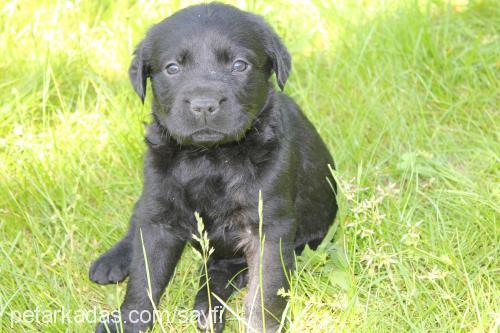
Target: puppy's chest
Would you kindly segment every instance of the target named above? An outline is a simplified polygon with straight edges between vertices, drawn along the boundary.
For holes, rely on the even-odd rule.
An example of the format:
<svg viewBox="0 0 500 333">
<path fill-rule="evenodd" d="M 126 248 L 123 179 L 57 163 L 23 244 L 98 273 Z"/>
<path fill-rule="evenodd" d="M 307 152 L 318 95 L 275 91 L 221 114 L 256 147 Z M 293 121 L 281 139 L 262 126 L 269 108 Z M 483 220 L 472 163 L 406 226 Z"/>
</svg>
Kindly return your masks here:
<svg viewBox="0 0 500 333">
<path fill-rule="evenodd" d="M 201 157 L 196 159 L 182 160 L 171 170 L 170 181 L 176 184 L 177 191 L 176 196 L 181 200 L 180 204 L 192 212 L 196 211 L 201 214 L 207 227 L 226 228 L 235 224 L 242 224 L 247 217 L 244 213 L 251 207 L 256 206 L 257 200 L 251 200 L 257 198 L 256 190 L 255 167 L 250 161 L 243 159 L 238 160 L 233 158 L 212 159 L 208 157 Z"/>
</svg>

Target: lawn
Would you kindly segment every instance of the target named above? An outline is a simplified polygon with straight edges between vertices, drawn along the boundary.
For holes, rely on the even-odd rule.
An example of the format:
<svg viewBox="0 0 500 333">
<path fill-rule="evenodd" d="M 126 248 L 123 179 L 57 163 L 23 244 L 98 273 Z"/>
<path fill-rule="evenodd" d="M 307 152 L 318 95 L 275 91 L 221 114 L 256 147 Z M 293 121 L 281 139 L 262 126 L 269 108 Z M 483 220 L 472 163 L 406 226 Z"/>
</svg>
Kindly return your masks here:
<svg viewBox="0 0 500 333">
<path fill-rule="evenodd" d="M 336 160 L 340 210 L 328 240 L 316 251 L 307 251 L 297 259 L 285 321 L 289 332 L 498 332 L 500 328 L 500 226 L 499 222 L 500 30 L 500 6 L 498 1 L 417 1 L 239 0 L 234 5 L 261 14 L 278 30 L 293 56 L 293 71 L 285 91 L 298 102 L 325 140 Z M 150 121 L 150 100 L 143 106 L 128 82 L 127 70 L 133 49 L 150 25 L 190 3 L 186 1 L 3 1 L 0 11 L 0 332 L 90 332 L 95 324 L 61 319 L 22 317 L 23 311 L 115 309 L 122 300 L 125 285 L 99 286 L 88 281 L 88 264 L 124 234 L 134 202 L 141 190 L 144 123 Z M 166 311 L 190 310 L 197 287 L 201 260 L 187 248 L 159 308 Z M 154 332 L 196 332 L 194 323 L 165 318 Z M 242 291 L 229 304 L 234 312 L 242 314 Z M 241 331 L 241 325 L 233 316 L 228 332 Z"/>
</svg>

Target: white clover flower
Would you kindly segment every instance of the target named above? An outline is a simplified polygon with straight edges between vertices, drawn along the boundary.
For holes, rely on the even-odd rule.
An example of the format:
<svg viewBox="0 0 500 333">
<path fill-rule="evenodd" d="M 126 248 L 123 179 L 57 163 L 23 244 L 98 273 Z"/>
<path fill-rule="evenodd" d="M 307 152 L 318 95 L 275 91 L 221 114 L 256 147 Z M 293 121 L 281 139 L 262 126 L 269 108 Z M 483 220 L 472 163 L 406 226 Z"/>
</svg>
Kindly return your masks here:
<svg viewBox="0 0 500 333">
<path fill-rule="evenodd" d="M 444 279 L 449 273 L 445 271 L 442 271 L 435 266 L 434 266 L 432 270 L 423 275 L 417 276 L 419 279 L 424 280 L 426 279 L 431 281 Z"/>
</svg>

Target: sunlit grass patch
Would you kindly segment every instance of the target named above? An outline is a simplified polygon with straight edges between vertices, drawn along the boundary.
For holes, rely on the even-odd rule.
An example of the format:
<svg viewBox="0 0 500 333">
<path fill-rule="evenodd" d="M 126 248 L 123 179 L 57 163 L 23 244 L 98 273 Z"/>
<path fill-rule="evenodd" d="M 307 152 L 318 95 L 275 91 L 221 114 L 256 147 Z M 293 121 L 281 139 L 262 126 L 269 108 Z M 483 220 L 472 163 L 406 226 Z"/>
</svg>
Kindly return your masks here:
<svg viewBox="0 0 500 333">
<path fill-rule="evenodd" d="M 500 6 L 494 1 L 275 1 L 235 1 L 236 6 L 262 14 L 282 35 L 293 56 L 293 71 L 285 91 L 295 99 L 323 136 L 336 160 L 339 186 L 340 212 L 330 240 L 297 258 L 297 270 L 293 274 L 285 323 L 290 332 L 409 332 L 497 332 L 500 326 L 500 261 L 498 136 L 499 112 Z M 0 327 L 0 331 L 91 331 L 93 324 L 61 323 L 19 323 L 10 328 L 10 313 L 27 309 L 89 309 L 95 306 L 110 310 L 120 306 L 125 285 L 102 287 L 91 283 L 87 277 L 89 263 L 123 235 L 135 199 L 140 194 L 144 123 L 149 121 L 149 101 L 143 107 L 128 83 L 127 70 L 133 49 L 150 25 L 194 1 L 80 1 L 6 1 L 0 5 Z M 160 310 L 191 309 L 198 286 L 200 260 L 187 250 L 160 306 Z M 165 329 L 195 331 L 195 323 L 165 322 Z M 241 292 L 232 298 L 229 305 L 242 314 Z M 244 329 L 240 322 L 229 320 L 230 332 Z"/>
</svg>

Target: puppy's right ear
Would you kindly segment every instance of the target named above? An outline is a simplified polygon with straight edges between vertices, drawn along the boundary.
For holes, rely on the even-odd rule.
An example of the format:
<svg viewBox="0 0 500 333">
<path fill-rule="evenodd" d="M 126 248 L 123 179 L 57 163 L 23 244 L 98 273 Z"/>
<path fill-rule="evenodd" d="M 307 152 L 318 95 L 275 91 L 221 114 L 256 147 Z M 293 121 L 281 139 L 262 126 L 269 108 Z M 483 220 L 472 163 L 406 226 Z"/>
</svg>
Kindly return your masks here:
<svg viewBox="0 0 500 333">
<path fill-rule="evenodd" d="M 149 71 L 145 61 L 144 56 L 143 48 L 140 43 L 134 52 L 134 57 L 131 64 L 129 68 L 129 77 L 132 85 L 135 91 L 140 97 L 142 102 L 144 103 L 145 95 L 146 95 L 147 79 L 149 75 Z"/>
</svg>

